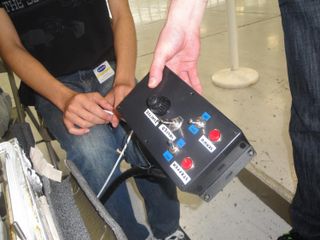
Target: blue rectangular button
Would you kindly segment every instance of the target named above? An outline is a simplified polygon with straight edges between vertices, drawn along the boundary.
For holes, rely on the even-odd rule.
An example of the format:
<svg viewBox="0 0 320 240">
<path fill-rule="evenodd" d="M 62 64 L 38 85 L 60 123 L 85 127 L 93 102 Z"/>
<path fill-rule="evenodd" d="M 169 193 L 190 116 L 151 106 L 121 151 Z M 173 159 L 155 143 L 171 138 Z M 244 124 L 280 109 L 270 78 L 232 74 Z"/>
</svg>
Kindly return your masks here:
<svg viewBox="0 0 320 240">
<path fill-rule="evenodd" d="M 202 119 L 206 121 L 208 121 L 211 117 L 211 115 L 206 112 L 205 111 L 202 115 Z"/>
<path fill-rule="evenodd" d="M 177 141 L 177 145 L 179 148 L 183 148 L 184 147 L 186 143 L 184 139 L 182 138 L 181 138 Z"/>
<path fill-rule="evenodd" d="M 171 161 L 173 157 L 173 156 L 168 150 L 163 153 L 163 157 L 168 161 Z"/>
<path fill-rule="evenodd" d="M 196 135 L 197 134 L 199 130 L 196 126 L 192 124 L 192 125 L 189 126 L 188 129 L 193 135 Z"/>
</svg>

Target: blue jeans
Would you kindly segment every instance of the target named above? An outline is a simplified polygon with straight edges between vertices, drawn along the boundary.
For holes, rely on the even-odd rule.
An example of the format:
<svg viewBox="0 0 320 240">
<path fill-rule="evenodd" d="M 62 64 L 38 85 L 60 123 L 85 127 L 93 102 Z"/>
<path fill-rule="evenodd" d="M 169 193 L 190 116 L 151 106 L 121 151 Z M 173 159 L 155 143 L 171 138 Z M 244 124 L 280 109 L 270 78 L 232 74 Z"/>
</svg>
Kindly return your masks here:
<svg viewBox="0 0 320 240">
<path fill-rule="evenodd" d="M 320 1 L 316 0 L 279 0 L 285 39 L 285 45 L 287 61 L 289 82 L 292 97 L 291 118 L 289 129 L 292 142 L 295 168 L 298 179 L 297 189 L 290 209 L 293 227 L 303 238 L 311 240 L 320 240 L 320 42 Z"/>
<path fill-rule="evenodd" d="M 91 128 L 88 134 L 81 136 L 77 136 L 69 134 L 63 123 L 63 114 L 56 107 L 44 98 L 36 96 L 36 109 L 42 116 L 50 131 L 59 142 L 64 150 L 67 152 L 67 158 L 74 162 L 94 192 L 98 193 L 106 180 L 119 155 L 115 150 L 123 148 L 126 137 L 126 133 L 123 127 L 112 128 L 110 125 L 97 125 Z M 144 179 L 135 179 L 139 190 L 144 200 L 147 213 L 147 218 L 154 235 L 158 238 L 164 238 L 176 230 L 179 225 L 180 210 L 175 186 L 172 181 L 159 182 L 155 182 Z M 136 221 L 130 201 L 127 188 L 124 182 L 116 190 L 105 204 L 107 210 L 122 228 L 129 239 L 140 240 L 145 239 L 148 235 L 147 229 Z M 67 86 L 78 92 L 99 92 L 104 96 L 112 87 L 113 81 L 112 77 L 100 85 L 92 70 L 87 71 L 80 71 L 67 76 L 60 77 L 59 80 Z M 131 141 L 125 153 L 125 158 L 131 165 L 142 166 L 146 164 L 143 156 L 139 149 Z M 121 173 L 118 167 L 112 179 Z"/>
</svg>

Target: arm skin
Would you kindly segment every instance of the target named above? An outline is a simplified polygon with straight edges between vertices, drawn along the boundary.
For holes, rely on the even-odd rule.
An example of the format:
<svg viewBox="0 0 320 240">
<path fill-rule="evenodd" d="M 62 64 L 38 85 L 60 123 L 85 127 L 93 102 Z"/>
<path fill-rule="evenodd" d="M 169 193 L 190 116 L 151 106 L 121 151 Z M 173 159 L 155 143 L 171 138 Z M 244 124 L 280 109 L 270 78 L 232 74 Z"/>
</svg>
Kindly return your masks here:
<svg viewBox="0 0 320 240">
<path fill-rule="evenodd" d="M 106 99 L 113 105 L 114 109 L 123 99 L 135 86 L 135 74 L 136 60 L 137 54 L 136 35 L 133 18 L 132 17 L 128 2 L 127 0 L 109 0 L 109 5 L 112 16 L 112 27 L 114 35 L 114 43 L 116 58 L 117 60 L 114 85 L 112 90 L 107 94 Z M 117 114 L 113 115 L 111 122 L 114 128 L 118 125 L 119 121 Z"/>
<path fill-rule="evenodd" d="M 14 26 L 4 9 L 0 9 L 0 55 L 11 68 L 25 83 L 50 101 L 62 111 L 64 115 L 64 119 L 63 120 L 68 130 L 71 134 L 80 135 L 87 133 L 90 127 L 96 124 L 102 124 L 111 121 L 111 116 L 103 111 L 103 109 L 112 110 L 112 105 L 98 93 L 88 93 L 84 94 L 75 92 L 62 84 L 47 71 L 44 66 L 31 55 L 23 46 L 21 42 Z"/>
<path fill-rule="evenodd" d="M 114 103 L 118 101 L 116 96 L 114 102 L 108 103 L 109 98 L 105 98 L 96 92 L 92 93 L 77 93 L 62 84 L 49 73 L 40 62 L 33 58 L 23 46 L 15 29 L 9 17 L 4 9 L 0 9 L 0 55 L 4 60 L 12 69 L 25 83 L 54 104 L 64 113 L 64 122 L 69 132 L 76 135 L 82 135 L 89 132 L 89 128 L 97 124 L 104 124 L 110 122 L 115 126 L 117 125 L 118 119 L 103 111 L 105 109 L 112 111 Z M 117 4 L 119 5 L 114 14 L 116 19 L 118 19 L 118 13 L 123 4 Z M 119 70 L 124 69 L 123 63 Z M 116 71 L 119 72 L 119 77 L 121 77 L 120 71 Z"/>
<path fill-rule="evenodd" d="M 162 78 L 162 73 L 165 66 L 166 65 L 198 92 L 202 93 L 202 87 L 199 80 L 197 69 L 197 64 L 200 52 L 200 25 L 207 2 L 206 0 L 171 0 L 171 2 L 166 23 L 160 34 L 155 50 L 153 61 L 150 70 L 149 87 L 154 88 L 159 84 Z"/>
</svg>

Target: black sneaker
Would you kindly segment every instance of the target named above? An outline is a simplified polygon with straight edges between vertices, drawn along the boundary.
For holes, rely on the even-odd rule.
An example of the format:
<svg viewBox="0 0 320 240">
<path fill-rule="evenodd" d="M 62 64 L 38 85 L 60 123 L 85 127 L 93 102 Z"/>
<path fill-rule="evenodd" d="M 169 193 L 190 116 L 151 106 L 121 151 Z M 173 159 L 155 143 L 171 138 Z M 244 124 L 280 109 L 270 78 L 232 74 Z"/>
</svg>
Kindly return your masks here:
<svg viewBox="0 0 320 240">
<path fill-rule="evenodd" d="M 279 237 L 278 240 L 304 240 L 296 231 L 292 230 L 290 232 Z"/>
</svg>

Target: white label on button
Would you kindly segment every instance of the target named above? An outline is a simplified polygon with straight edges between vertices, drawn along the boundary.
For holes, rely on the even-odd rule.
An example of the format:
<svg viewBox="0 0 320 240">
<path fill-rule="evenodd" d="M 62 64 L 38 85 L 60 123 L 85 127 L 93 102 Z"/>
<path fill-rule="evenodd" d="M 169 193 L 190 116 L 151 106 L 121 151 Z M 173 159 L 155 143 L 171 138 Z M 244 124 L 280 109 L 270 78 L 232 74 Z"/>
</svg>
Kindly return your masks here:
<svg viewBox="0 0 320 240">
<path fill-rule="evenodd" d="M 211 154 L 216 148 L 212 143 L 206 136 L 202 135 L 199 140 L 199 141 Z"/>
<path fill-rule="evenodd" d="M 172 132 L 166 125 L 162 124 L 159 127 L 160 131 L 171 141 L 175 141 L 176 139 L 176 137 Z"/>
<path fill-rule="evenodd" d="M 192 179 L 189 176 L 175 160 L 170 166 L 177 175 L 181 180 L 184 184 L 185 185 Z"/>
<path fill-rule="evenodd" d="M 156 115 L 149 109 L 146 109 L 146 111 L 144 113 L 149 119 L 153 124 L 155 126 L 157 126 L 158 125 L 160 121 Z"/>
</svg>

